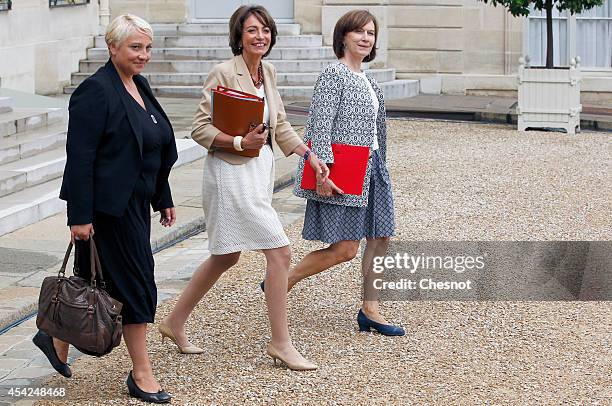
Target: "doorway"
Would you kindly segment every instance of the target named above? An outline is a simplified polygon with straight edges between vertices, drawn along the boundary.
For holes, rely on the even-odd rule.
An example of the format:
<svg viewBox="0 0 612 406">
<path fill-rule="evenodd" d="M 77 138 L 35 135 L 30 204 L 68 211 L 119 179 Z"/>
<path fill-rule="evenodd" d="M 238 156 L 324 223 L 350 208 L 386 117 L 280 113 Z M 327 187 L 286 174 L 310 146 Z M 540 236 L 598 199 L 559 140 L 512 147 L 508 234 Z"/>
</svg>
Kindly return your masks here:
<svg viewBox="0 0 612 406">
<path fill-rule="evenodd" d="M 255 2 L 247 0 L 232 0 L 220 1 L 198 0 L 191 0 L 191 21 L 227 21 L 235 10 L 241 5 L 254 4 L 258 4 L 264 6 L 270 13 L 276 22 L 289 22 L 293 21 L 294 15 L 294 0 L 259 0 Z"/>
</svg>

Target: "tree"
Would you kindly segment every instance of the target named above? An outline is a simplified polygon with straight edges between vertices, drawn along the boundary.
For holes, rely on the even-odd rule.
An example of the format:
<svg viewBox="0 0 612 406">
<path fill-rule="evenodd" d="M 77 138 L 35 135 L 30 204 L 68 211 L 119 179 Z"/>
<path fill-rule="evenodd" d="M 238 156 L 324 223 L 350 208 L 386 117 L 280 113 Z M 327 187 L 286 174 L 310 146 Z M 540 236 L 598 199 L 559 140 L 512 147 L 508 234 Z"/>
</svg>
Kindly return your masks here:
<svg viewBox="0 0 612 406">
<path fill-rule="evenodd" d="M 546 10 L 547 42 L 546 68 L 553 69 L 553 19 L 552 15 L 553 7 L 555 7 L 561 12 L 565 10 L 569 10 L 571 14 L 581 13 L 584 10 L 588 10 L 594 7 L 602 5 L 604 0 L 479 0 L 485 3 L 490 3 L 494 6 L 500 4 L 508 9 L 511 14 L 516 17 L 521 16 L 528 16 L 530 12 L 530 6 L 532 3 L 536 10 Z"/>
</svg>

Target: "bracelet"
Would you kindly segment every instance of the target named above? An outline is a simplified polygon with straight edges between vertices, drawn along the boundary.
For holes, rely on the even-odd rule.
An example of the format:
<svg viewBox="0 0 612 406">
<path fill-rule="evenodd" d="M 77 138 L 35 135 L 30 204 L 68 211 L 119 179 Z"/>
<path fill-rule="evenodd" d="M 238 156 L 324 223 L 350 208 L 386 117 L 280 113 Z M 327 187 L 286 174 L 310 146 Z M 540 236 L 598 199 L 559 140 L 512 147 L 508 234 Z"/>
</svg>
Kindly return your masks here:
<svg viewBox="0 0 612 406">
<path fill-rule="evenodd" d="M 243 137 L 241 136 L 235 136 L 233 140 L 233 146 L 236 151 L 242 151 L 244 150 L 241 145 L 241 144 Z"/>
<path fill-rule="evenodd" d="M 311 150 L 309 149 L 307 149 L 303 156 L 304 161 L 307 161 L 309 159 L 311 152 Z"/>
</svg>

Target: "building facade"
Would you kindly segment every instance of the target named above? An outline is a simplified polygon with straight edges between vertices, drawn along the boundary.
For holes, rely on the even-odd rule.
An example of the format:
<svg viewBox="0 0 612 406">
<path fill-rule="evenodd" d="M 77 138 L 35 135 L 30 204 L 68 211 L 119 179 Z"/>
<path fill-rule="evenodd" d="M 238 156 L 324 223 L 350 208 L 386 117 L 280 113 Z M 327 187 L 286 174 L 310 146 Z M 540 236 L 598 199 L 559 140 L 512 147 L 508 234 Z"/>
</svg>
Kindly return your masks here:
<svg viewBox="0 0 612 406">
<path fill-rule="evenodd" d="M 370 66 L 395 68 L 398 79 L 420 79 L 422 91 L 436 93 L 515 96 L 517 87 L 518 58 L 528 54 L 535 65 L 541 62 L 545 53 L 545 26 L 543 16 L 534 12 L 529 18 L 514 18 L 502 7 L 493 7 L 476 0 L 259 0 L 279 22 L 300 23 L 302 34 L 322 34 L 326 45 L 331 45 L 332 28 L 339 16 L 350 9 L 365 8 L 377 16 L 380 25 L 378 58 Z M 2 3 L 11 3 L 6 0 L 0 0 L 0 85 L 44 94 L 59 91 L 70 79 L 70 72 L 78 71 L 78 60 L 84 58 L 86 48 L 92 45 L 92 39 L 110 18 L 128 11 L 155 23 L 224 22 L 239 5 L 252 3 L 246 0 L 207 1 L 203 0 L 101 0 L 90 3 L 86 0 L 20 0 L 12 3 L 12 10 L 2 11 Z M 573 56 L 581 56 L 584 79 L 582 86 L 583 103 L 612 104 L 612 0 L 606 0 L 604 5 L 578 16 L 555 13 L 555 42 L 556 64 L 566 67 Z M 84 4 L 69 7 L 65 4 L 73 2 Z M 56 7 L 51 3 L 58 3 L 66 7 Z"/>
<path fill-rule="evenodd" d="M 61 93 L 64 86 L 70 83 L 71 73 L 78 70 L 79 60 L 85 57 L 87 48 L 93 45 L 93 38 L 100 30 L 100 23 L 101 8 L 97 1 L 81 0 L 24 0 L 12 1 L 0 0 L 0 86 L 30 93 L 47 94 Z"/>
</svg>

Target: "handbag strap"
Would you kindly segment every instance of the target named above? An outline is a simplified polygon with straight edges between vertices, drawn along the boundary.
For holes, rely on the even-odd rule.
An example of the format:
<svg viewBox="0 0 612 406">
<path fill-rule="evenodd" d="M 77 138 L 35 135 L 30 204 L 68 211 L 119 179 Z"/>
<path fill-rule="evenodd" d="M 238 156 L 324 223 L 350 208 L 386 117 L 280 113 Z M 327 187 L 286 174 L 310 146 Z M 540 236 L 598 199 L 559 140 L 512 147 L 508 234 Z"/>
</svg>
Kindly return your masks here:
<svg viewBox="0 0 612 406">
<path fill-rule="evenodd" d="M 105 283 L 97 249 L 94 241 L 93 236 L 90 236 L 90 258 L 91 280 L 91 285 L 96 288 L 96 276 L 98 273 L 102 289 L 105 289 Z"/>
<path fill-rule="evenodd" d="M 58 277 L 63 276 L 65 276 L 65 272 L 68 261 L 73 247 L 73 245 L 72 241 L 70 241 L 60 269 L 58 273 Z M 76 251 L 75 254 L 76 256 Z"/>
<path fill-rule="evenodd" d="M 91 277 L 90 282 L 91 286 L 96 287 L 96 276 L 99 275 L 100 282 L 102 289 L 106 289 L 101 265 L 99 257 L 95 243 L 91 235 L 89 239 L 90 243 L 90 271 Z M 63 260 L 62 265 L 58 273 L 58 277 L 64 277 L 67 265 L 73 247 L 73 243 L 71 240 L 68 246 Z M 77 255 L 78 250 L 75 250 L 75 263 L 77 263 Z"/>
</svg>

